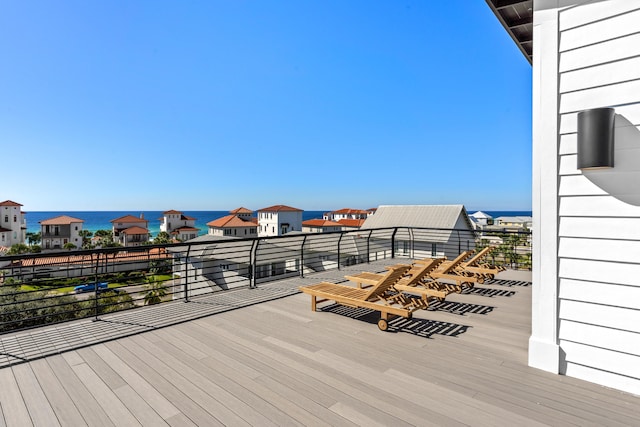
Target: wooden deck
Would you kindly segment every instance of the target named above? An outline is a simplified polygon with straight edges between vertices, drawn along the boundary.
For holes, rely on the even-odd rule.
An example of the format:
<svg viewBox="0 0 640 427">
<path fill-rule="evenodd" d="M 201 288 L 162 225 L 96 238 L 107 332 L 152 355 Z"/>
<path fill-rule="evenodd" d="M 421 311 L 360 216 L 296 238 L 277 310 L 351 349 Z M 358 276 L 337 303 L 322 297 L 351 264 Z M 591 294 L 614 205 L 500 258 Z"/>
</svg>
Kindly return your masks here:
<svg viewBox="0 0 640 427">
<path fill-rule="evenodd" d="M 412 320 L 394 319 L 386 333 L 376 327 L 377 315 L 367 311 L 329 305 L 317 313 L 310 310 L 310 296 L 296 292 L 297 285 L 339 278 L 365 269 L 383 271 L 383 263 L 323 274 L 314 278 L 284 280 L 246 290 L 228 292 L 186 303 L 174 303 L 105 318 L 97 322 L 86 321 L 0 337 L 0 350 L 4 358 L 0 370 L 0 426 L 51 425 L 77 426 L 86 425 L 206 426 L 223 425 L 368 425 L 402 426 L 407 425 L 575 425 L 640 426 L 640 398 L 594 384 L 529 368 L 526 363 L 530 323 L 531 287 L 527 273 L 506 271 L 494 283 L 479 285 L 467 294 L 451 295 L 428 311 L 418 311 Z"/>
</svg>

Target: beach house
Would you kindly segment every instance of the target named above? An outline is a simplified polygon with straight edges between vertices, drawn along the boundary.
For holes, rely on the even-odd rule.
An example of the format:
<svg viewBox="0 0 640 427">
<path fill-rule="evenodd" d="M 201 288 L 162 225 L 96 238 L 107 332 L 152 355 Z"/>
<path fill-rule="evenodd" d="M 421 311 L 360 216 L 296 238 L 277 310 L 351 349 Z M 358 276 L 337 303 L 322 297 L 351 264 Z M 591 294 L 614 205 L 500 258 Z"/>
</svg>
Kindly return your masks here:
<svg viewBox="0 0 640 427">
<path fill-rule="evenodd" d="M 293 231 L 302 231 L 302 218 L 303 210 L 284 205 L 276 205 L 258 210 L 258 237 L 280 236 Z"/>
<path fill-rule="evenodd" d="M 489 225 L 493 225 L 493 217 L 482 211 L 478 211 L 469 215 L 469 217 L 473 224 L 476 229 L 481 229 Z"/>
<path fill-rule="evenodd" d="M 182 212 L 175 210 L 164 211 L 162 216 L 160 219 L 160 231 L 170 234 L 172 238 L 181 241 L 185 241 L 197 237 L 199 230 L 195 225 L 196 218 L 185 215 Z"/>
<path fill-rule="evenodd" d="M 139 246 L 149 241 L 148 221 L 144 219 L 144 216 L 136 217 L 132 215 L 126 215 L 110 221 L 112 223 L 113 241 L 125 246 Z"/>
<path fill-rule="evenodd" d="M 637 185 L 640 170 L 640 2 L 632 0 L 557 0 L 513 1 L 487 0 L 487 4 L 532 66 L 533 254 L 532 330 L 529 342 L 529 366 L 582 379 L 640 395 L 640 286 L 637 279 L 640 273 L 640 191 Z"/>
<path fill-rule="evenodd" d="M 25 243 L 26 231 L 26 226 L 25 213 L 21 211 L 22 205 L 11 200 L 7 200 L 0 203 L 0 247 L 8 248 L 15 244 Z"/>
<path fill-rule="evenodd" d="M 323 218 L 327 220 L 336 221 L 336 222 L 342 219 L 352 219 L 363 220 L 367 218 L 372 212 L 368 210 L 354 209 L 348 208 L 344 208 L 334 211 L 328 212 L 323 215 Z"/>
<path fill-rule="evenodd" d="M 322 219 L 311 219 L 302 222 L 302 232 L 307 233 L 320 233 L 342 231 L 342 225 L 339 223 L 334 221 Z"/>
<path fill-rule="evenodd" d="M 43 250 L 52 249 L 61 249 L 67 244 L 71 244 L 78 248 L 82 247 L 82 238 L 80 235 L 83 226 L 84 220 L 66 215 L 62 215 L 56 217 L 44 220 L 39 222 L 41 227 L 41 246 Z"/>
<path fill-rule="evenodd" d="M 206 224 L 208 227 L 208 234 L 212 236 L 245 237 L 256 237 L 258 225 L 256 218 L 252 216 L 253 212 L 251 210 L 244 208 L 240 208 L 230 211 L 230 215 L 225 216 L 211 221 Z"/>
</svg>

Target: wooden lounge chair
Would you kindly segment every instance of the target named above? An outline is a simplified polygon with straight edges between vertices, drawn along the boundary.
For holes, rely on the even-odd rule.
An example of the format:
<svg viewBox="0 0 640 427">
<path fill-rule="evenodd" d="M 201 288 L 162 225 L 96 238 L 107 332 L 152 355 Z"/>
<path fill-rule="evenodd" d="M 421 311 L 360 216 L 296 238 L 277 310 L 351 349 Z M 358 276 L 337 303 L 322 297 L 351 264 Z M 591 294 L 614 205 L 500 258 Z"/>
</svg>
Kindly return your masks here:
<svg viewBox="0 0 640 427">
<path fill-rule="evenodd" d="M 442 302 L 450 292 L 443 287 L 440 289 L 422 286 L 422 283 L 427 280 L 431 280 L 429 274 L 437 268 L 441 263 L 445 261 L 445 258 L 434 258 L 424 262 L 413 264 L 404 276 L 397 283 L 393 285 L 394 289 L 400 292 L 407 292 L 411 294 L 417 294 L 424 299 L 425 302 L 428 306 L 428 299 L 433 297 Z M 343 276 L 348 280 L 354 282 L 359 287 L 363 288 L 371 286 L 375 284 L 381 279 L 384 274 L 365 272 L 355 275 L 349 275 Z M 389 270 L 395 266 L 387 267 Z"/>
<path fill-rule="evenodd" d="M 463 286 L 472 288 L 479 279 L 470 273 L 457 269 L 458 266 L 474 252 L 472 251 L 465 251 L 459 255 L 455 259 L 450 262 L 443 262 L 436 269 L 429 273 L 431 280 L 423 280 L 422 283 L 424 286 L 439 290 L 446 290 L 461 293 Z M 415 263 L 426 263 L 431 261 L 431 257 L 420 260 L 416 260 Z M 443 280 L 455 282 L 455 284 L 441 281 Z"/>
<path fill-rule="evenodd" d="M 487 262 L 482 262 L 491 252 L 497 249 L 497 246 L 489 246 L 482 249 L 477 255 L 473 257 L 473 259 L 469 261 L 470 266 L 480 267 L 485 268 L 495 269 L 499 272 L 506 270 L 506 267 L 503 265 L 494 265 Z"/>
<path fill-rule="evenodd" d="M 379 329 L 383 331 L 387 331 L 389 316 L 400 316 L 406 318 L 411 318 L 413 312 L 426 307 L 423 300 L 418 298 L 410 298 L 403 294 L 394 290 L 393 286 L 411 269 L 411 265 L 396 265 L 391 268 L 388 273 L 384 274 L 374 285 L 367 289 L 347 285 L 324 282 L 307 286 L 300 286 L 298 290 L 311 295 L 311 310 L 316 312 L 317 304 L 326 301 L 334 301 L 338 304 L 356 308 L 366 308 L 380 312 Z"/>
<path fill-rule="evenodd" d="M 495 278 L 495 275 L 504 270 L 504 267 L 499 267 L 480 262 L 488 256 L 491 251 L 495 250 L 495 247 L 491 246 L 487 246 L 479 251 L 471 258 L 467 261 L 461 263 L 459 268 L 473 274 L 477 277 L 484 279 L 491 279 Z M 479 283 L 483 283 L 480 280 Z"/>
</svg>

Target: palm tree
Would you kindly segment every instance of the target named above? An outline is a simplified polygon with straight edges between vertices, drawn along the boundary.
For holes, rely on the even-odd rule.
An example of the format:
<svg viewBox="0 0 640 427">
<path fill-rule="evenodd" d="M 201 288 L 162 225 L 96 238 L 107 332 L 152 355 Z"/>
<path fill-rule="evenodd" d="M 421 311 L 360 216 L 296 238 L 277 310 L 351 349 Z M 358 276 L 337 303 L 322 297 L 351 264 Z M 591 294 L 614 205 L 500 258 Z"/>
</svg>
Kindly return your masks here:
<svg viewBox="0 0 640 427">
<path fill-rule="evenodd" d="M 162 298 L 166 296 L 166 289 L 162 282 L 157 282 L 152 279 L 147 277 L 148 284 L 145 286 L 146 290 L 144 297 L 144 305 L 151 305 L 158 304 L 162 302 Z"/>
<path fill-rule="evenodd" d="M 26 234 L 26 238 L 29 246 L 32 246 L 38 244 L 41 240 L 41 232 L 27 232 Z"/>
<path fill-rule="evenodd" d="M 90 249 L 91 247 L 91 243 L 90 238 L 91 238 L 93 234 L 91 231 L 82 229 L 84 230 L 79 230 L 79 236 L 82 237 L 82 243 L 81 247 L 84 249 Z"/>
<path fill-rule="evenodd" d="M 160 231 L 153 240 L 153 244 L 167 244 L 172 242 L 172 239 L 169 233 L 162 231 Z"/>
</svg>

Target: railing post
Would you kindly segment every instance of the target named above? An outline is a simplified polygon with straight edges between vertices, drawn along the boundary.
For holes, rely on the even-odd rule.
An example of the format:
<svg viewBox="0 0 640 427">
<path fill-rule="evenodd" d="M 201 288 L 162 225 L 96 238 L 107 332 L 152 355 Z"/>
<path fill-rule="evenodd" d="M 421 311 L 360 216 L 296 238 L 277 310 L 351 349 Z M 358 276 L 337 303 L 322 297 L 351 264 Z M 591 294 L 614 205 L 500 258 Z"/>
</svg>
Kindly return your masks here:
<svg viewBox="0 0 640 427">
<path fill-rule="evenodd" d="M 372 231 L 371 229 L 367 237 L 367 263 L 370 263 L 370 240 L 372 233 L 373 229 Z"/>
<path fill-rule="evenodd" d="M 255 239 L 252 244 L 250 255 L 250 289 L 253 289 L 257 287 L 257 282 L 256 284 L 257 276 L 257 251 L 259 244 L 260 239 Z"/>
<path fill-rule="evenodd" d="M 304 278 L 304 246 L 306 242 L 307 236 L 306 234 L 303 239 L 300 251 L 300 272 L 299 276 L 302 278 Z"/>
<path fill-rule="evenodd" d="M 391 258 L 394 259 L 395 257 L 395 237 L 397 230 L 395 227 L 391 237 Z"/>
<path fill-rule="evenodd" d="M 414 236 L 413 229 L 412 227 L 408 227 L 408 230 L 410 238 L 410 258 L 414 258 Z"/>
<path fill-rule="evenodd" d="M 337 246 L 338 262 L 338 270 L 341 270 L 341 266 L 340 262 L 341 256 L 340 246 L 342 238 L 344 234 L 343 231 L 340 235 Z"/>
<path fill-rule="evenodd" d="M 100 253 L 98 253 L 96 259 L 96 263 L 94 277 L 94 311 L 95 309 L 94 316 L 94 321 L 98 321 L 99 319 L 98 293 L 98 271 L 99 267 Z M 106 255 L 105 253 L 105 257 L 106 259 Z"/>
<path fill-rule="evenodd" d="M 189 259 L 190 251 L 192 246 L 188 244 L 187 254 L 186 252 L 184 263 L 185 263 L 184 276 L 185 276 L 184 281 L 184 302 L 189 302 L 188 289 L 188 271 Z"/>
</svg>

